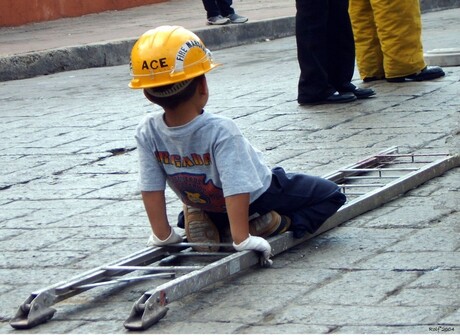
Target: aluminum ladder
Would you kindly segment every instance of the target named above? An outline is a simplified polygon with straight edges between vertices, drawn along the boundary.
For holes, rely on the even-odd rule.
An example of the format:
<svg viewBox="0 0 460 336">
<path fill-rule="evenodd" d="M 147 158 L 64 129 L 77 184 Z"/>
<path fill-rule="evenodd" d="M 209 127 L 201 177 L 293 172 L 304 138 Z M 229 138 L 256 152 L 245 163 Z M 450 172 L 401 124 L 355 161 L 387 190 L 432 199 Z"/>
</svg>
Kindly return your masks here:
<svg viewBox="0 0 460 336">
<path fill-rule="evenodd" d="M 125 328 L 132 330 L 146 330 L 163 318 L 169 309 L 167 305 L 218 281 L 224 280 L 230 276 L 261 263 L 259 255 L 253 251 L 234 252 L 230 244 L 218 244 L 230 252 L 194 252 L 191 247 L 195 244 L 185 242 L 164 247 L 146 248 L 116 261 L 89 271 L 70 279 L 32 293 L 19 307 L 10 324 L 14 329 L 28 329 L 50 320 L 56 311 L 51 305 L 96 287 L 153 279 L 169 279 L 160 285 L 144 293 L 134 304 L 128 317 L 124 323 Z M 400 154 L 397 147 L 392 147 L 377 154 L 345 167 L 323 177 L 338 184 L 347 197 L 347 202 L 313 234 L 308 234 L 300 239 L 294 239 L 291 231 L 268 239 L 274 256 L 283 252 L 370 210 L 374 209 L 435 177 L 439 176 L 450 169 L 460 166 L 460 156 L 445 154 Z M 144 272 L 140 275 L 126 277 L 125 275 L 134 272 Z M 184 258 L 193 264 L 178 265 Z"/>
</svg>

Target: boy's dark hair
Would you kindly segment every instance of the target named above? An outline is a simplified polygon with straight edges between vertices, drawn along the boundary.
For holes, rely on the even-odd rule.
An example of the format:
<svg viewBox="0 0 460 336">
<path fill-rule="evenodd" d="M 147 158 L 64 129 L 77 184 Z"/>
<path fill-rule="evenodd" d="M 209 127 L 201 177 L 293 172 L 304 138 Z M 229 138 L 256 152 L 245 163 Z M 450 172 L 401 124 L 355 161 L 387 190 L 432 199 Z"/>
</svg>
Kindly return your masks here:
<svg viewBox="0 0 460 336">
<path fill-rule="evenodd" d="M 192 79 L 181 82 L 154 88 L 144 89 L 144 94 L 147 99 L 163 108 L 174 109 L 182 103 L 188 101 L 194 94 L 196 90 L 198 84 L 205 75 L 201 75 Z"/>
</svg>

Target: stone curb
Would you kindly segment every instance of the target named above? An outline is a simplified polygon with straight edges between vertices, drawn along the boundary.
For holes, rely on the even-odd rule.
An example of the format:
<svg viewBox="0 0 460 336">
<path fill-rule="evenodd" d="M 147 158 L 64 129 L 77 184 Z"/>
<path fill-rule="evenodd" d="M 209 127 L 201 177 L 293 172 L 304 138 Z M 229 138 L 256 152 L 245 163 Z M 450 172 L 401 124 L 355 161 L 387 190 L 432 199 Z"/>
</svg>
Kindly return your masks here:
<svg viewBox="0 0 460 336">
<path fill-rule="evenodd" d="M 443 49 L 436 49 L 428 51 L 424 53 L 424 57 L 427 65 L 435 65 L 448 67 L 455 66 L 460 66 L 460 48 L 445 48 Z"/>
<path fill-rule="evenodd" d="M 0 81 L 4 81 L 30 78 L 35 76 L 51 74 L 59 72 L 96 67 L 112 66 L 128 64 L 130 52 L 136 39 L 120 40 L 62 48 L 10 56 L 0 58 Z M 294 34 L 295 22 L 294 17 L 286 17 L 276 19 L 251 22 L 241 25 L 230 25 L 193 30 L 206 44 L 209 49 L 214 50 L 242 45 L 264 40 L 290 36 Z"/>
<path fill-rule="evenodd" d="M 122 65 L 129 63 L 129 54 L 136 39 L 118 40 L 49 50 L 9 56 L 0 58 L 0 82 L 5 81 L 23 79 L 66 71 L 97 67 Z M 243 25 L 230 25 L 193 30 L 206 44 L 209 49 L 216 50 L 272 39 L 291 36 L 295 34 L 295 17 L 285 17 L 281 18 L 249 22 Z M 456 0 L 421 0 L 421 8 L 423 13 L 460 7 L 460 3 Z"/>
</svg>

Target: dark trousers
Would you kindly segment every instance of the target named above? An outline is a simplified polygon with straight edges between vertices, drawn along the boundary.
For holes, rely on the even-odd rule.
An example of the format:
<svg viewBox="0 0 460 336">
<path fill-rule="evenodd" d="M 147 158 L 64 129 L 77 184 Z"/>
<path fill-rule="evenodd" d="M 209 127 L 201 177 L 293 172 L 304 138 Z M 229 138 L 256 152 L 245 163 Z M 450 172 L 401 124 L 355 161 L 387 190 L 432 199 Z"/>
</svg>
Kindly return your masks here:
<svg viewBox="0 0 460 336">
<path fill-rule="evenodd" d="M 298 84 L 298 99 L 305 103 L 322 100 L 336 91 L 348 91 L 356 86 L 350 83 L 353 77 L 355 60 L 355 50 L 353 34 L 348 11 L 348 0 L 296 0 L 296 36 L 298 61 L 300 68 L 300 76 Z"/>
<path fill-rule="evenodd" d="M 281 215 L 287 215 L 291 220 L 291 226 L 289 230 L 293 231 L 295 238 L 300 238 L 307 233 L 313 233 L 346 202 L 346 198 L 335 183 L 320 177 L 294 173 L 286 173 L 283 168 L 278 167 L 273 169 L 272 181 L 270 187 L 256 200 L 250 206 L 249 215 L 257 214 L 262 215 L 274 210 Z M 208 213 L 210 219 L 219 227 L 228 226 L 229 224 L 227 213 Z M 183 228 L 183 214 L 179 214 L 179 221 L 178 226 Z"/>
<path fill-rule="evenodd" d="M 290 230 L 294 231 L 294 237 L 299 238 L 307 233 L 313 233 L 332 215 L 345 203 L 346 198 L 335 183 L 320 177 L 303 174 L 293 173 L 287 173 L 281 168 L 278 167 L 273 169 L 272 182 L 268 190 L 250 205 L 250 213 L 255 213 L 264 214 L 272 210 L 289 217 L 292 222 Z"/>
<path fill-rule="evenodd" d="M 207 18 L 216 16 L 221 15 L 225 17 L 227 16 L 235 13 L 234 9 L 230 6 L 232 6 L 232 0 L 202 0 L 205 9 L 207 13 Z"/>
</svg>

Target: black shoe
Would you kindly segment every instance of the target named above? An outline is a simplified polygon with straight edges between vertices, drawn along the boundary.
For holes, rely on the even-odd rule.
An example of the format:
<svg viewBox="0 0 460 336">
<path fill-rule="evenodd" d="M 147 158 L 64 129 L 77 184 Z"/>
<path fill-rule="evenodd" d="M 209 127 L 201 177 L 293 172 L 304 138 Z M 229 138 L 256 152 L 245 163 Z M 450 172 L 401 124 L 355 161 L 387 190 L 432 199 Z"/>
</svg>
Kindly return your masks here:
<svg viewBox="0 0 460 336">
<path fill-rule="evenodd" d="M 383 76 L 373 76 L 371 77 L 367 77 L 363 78 L 363 82 L 368 83 L 366 82 L 371 82 L 380 80 L 384 80 L 386 78 Z"/>
<path fill-rule="evenodd" d="M 363 99 L 368 98 L 376 94 L 374 90 L 370 88 L 360 88 L 356 87 L 349 92 L 353 93 L 356 97 L 358 99 Z M 341 94 L 344 94 L 344 92 L 341 92 Z"/>
<path fill-rule="evenodd" d="M 344 103 L 351 102 L 357 99 L 357 98 L 353 93 L 349 92 L 342 93 L 336 92 L 335 92 L 324 99 L 323 99 L 316 101 L 311 101 L 305 102 L 301 100 L 297 100 L 300 105 L 310 105 L 327 104 Z"/>
<path fill-rule="evenodd" d="M 357 99 L 357 98 L 353 93 L 349 92 L 339 93 L 340 92 L 336 92 L 326 98 L 325 101 L 328 103 L 344 103 L 353 101 Z"/>
<path fill-rule="evenodd" d="M 435 66 L 437 67 L 426 67 L 423 69 L 418 73 L 405 76 L 401 77 L 387 78 L 388 83 L 389 82 L 405 82 L 406 80 L 421 81 L 436 79 L 441 77 L 445 75 L 444 70 L 443 72 L 442 68 Z"/>
</svg>

